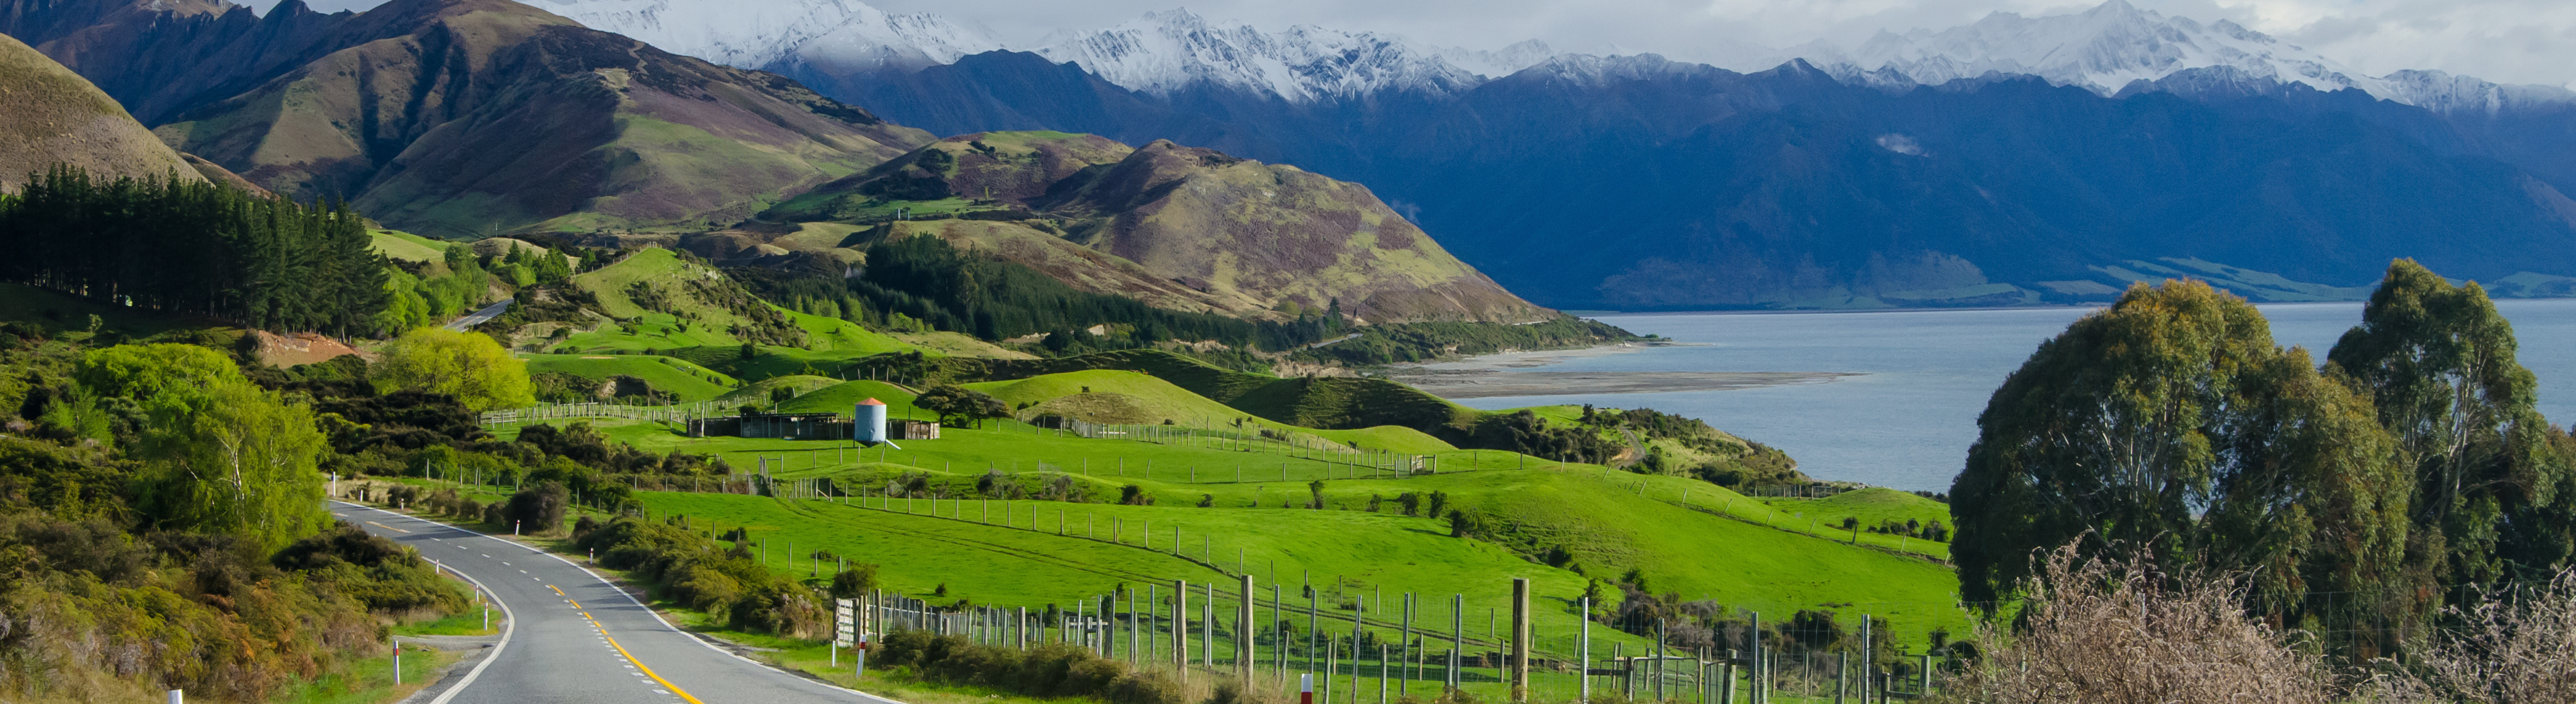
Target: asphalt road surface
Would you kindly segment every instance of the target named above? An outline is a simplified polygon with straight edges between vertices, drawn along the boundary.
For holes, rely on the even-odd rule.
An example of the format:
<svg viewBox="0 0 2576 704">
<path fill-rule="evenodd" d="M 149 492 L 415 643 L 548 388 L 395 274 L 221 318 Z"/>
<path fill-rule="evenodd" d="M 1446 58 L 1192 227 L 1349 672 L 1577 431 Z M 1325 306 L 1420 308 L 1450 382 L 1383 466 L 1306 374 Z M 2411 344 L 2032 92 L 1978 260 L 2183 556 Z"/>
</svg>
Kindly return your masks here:
<svg viewBox="0 0 2576 704">
<path fill-rule="evenodd" d="M 329 508 L 344 520 L 408 546 L 490 592 L 510 621 L 491 655 L 469 665 L 462 679 L 430 701 L 439 704 L 604 704 L 609 703 L 684 704 L 828 702 L 878 704 L 899 703 L 788 674 L 731 654 L 675 628 L 603 578 L 561 558 L 513 542 L 373 508 L 334 501 Z"/>
<path fill-rule="evenodd" d="M 443 326 L 446 330 L 463 332 L 505 313 L 513 300 L 505 299 L 461 317 Z"/>
</svg>

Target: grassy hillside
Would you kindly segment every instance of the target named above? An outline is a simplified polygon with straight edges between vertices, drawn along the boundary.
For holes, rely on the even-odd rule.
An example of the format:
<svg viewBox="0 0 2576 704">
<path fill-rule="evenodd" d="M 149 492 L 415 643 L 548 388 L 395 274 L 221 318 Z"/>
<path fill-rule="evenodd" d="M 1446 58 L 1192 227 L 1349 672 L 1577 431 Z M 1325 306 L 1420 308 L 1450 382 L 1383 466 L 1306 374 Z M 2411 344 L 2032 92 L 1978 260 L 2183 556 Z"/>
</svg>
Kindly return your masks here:
<svg viewBox="0 0 2576 704">
<path fill-rule="evenodd" d="M 663 356 L 535 354 L 527 356 L 530 374 L 560 373 L 577 376 L 596 385 L 616 376 L 629 376 L 642 379 L 656 391 L 671 394 L 683 403 L 709 400 L 728 393 L 738 382 L 723 374 L 681 359 Z"/>
<path fill-rule="evenodd" d="M 374 250 L 392 259 L 425 262 L 443 261 L 446 243 L 394 230 L 372 230 Z"/>
<path fill-rule="evenodd" d="M 1093 422 L 1124 424 L 1154 424 L 1169 420 L 1194 424 L 1215 423 L 1242 416 L 1241 412 L 1141 372 L 1103 369 L 1044 375 L 1019 380 L 970 383 L 964 387 L 990 394 L 1017 409 L 1025 408 L 1024 416 L 1050 412 Z"/>
<path fill-rule="evenodd" d="M 784 568 L 785 540 L 886 565 L 888 583 L 916 594 L 946 584 L 952 596 L 1031 605 L 1058 603 L 1123 582 L 1249 573 L 1262 583 L 1346 585 L 1348 591 L 1471 592 L 1471 604 L 1498 601 L 1512 575 L 1538 579 L 1543 622 L 1561 630 L 1572 626 L 1563 600 L 1579 595 L 1591 578 L 1614 579 L 1635 568 L 1655 594 L 1712 601 L 1778 619 L 1799 608 L 1890 617 L 1902 639 L 1920 644 L 1935 627 L 1965 633 L 1948 569 L 1933 561 L 1754 521 L 1762 505 L 1706 483 L 1528 460 L 1490 451 L 1442 456 L 1442 473 L 1407 479 L 1350 478 L 1372 472 L 1296 458 L 1203 446 L 1073 438 L 1004 421 L 984 430 L 949 429 L 939 441 L 904 441 L 902 449 L 849 450 L 840 443 L 684 437 L 641 424 L 611 425 L 609 433 L 652 451 L 718 452 L 740 467 L 760 456 L 785 457 L 784 478 L 830 478 L 844 486 L 880 488 L 899 475 L 918 474 L 947 496 L 975 496 L 974 483 L 989 472 L 1024 492 L 1043 492 L 1060 480 L 1088 501 L 894 501 L 867 508 L 813 500 L 647 493 L 647 504 L 722 527 L 749 526 Z M 1399 494 L 1445 492 L 1451 505 L 1484 515 L 1491 531 L 1480 540 L 1451 539 L 1446 522 L 1400 514 Z M 1128 484 L 1153 501 L 1149 507 L 1115 504 Z M 1315 494 L 1308 483 L 1324 477 L 1324 510 L 1302 509 Z M 1559 547 L 1571 558 L 1556 567 L 1530 561 Z M 1116 532 L 1124 557 L 1095 556 Z M 1473 454 L 1488 469 L 1462 471 Z"/>
<path fill-rule="evenodd" d="M 572 277 L 573 284 L 597 297 L 599 310 L 621 322 L 570 336 L 555 345 L 556 349 L 575 352 L 638 351 L 670 352 L 751 380 L 798 373 L 814 363 L 826 364 L 872 354 L 915 351 L 921 348 L 846 321 L 788 311 L 754 297 L 729 280 L 721 270 L 661 248 L 647 248 L 610 265 Z M 753 360 L 740 360 L 739 347 L 748 342 L 759 348 Z"/>
<path fill-rule="evenodd" d="M 871 397 L 887 404 L 890 418 L 908 418 L 928 419 L 934 415 L 916 408 L 911 404 L 914 394 L 890 383 L 863 380 L 838 383 L 803 394 L 775 408 L 779 412 L 834 412 L 849 416 L 857 403 Z"/>
<path fill-rule="evenodd" d="M 788 375 L 763 379 L 746 384 L 716 398 L 720 402 L 731 404 L 750 403 L 766 406 L 770 405 L 772 397 L 783 389 L 788 393 L 800 396 L 816 390 L 833 386 L 842 382 L 828 377 L 804 375 Z"/>
</svg>

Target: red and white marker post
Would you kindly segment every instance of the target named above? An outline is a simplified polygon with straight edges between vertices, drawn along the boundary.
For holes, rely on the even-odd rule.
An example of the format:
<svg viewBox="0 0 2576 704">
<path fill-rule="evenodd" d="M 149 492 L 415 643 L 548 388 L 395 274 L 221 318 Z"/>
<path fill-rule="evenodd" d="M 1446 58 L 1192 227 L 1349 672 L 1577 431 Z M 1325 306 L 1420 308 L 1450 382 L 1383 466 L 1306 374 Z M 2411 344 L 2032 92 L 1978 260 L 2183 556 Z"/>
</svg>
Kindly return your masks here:
<svg viewBox="0 0 2576 704">
<path fill-rule="evenodd" d="M 1313 691 L 1313 673 L 1300 674 L 1300 697 L 1299 704 L 1314 704 Z"/>
</svg>

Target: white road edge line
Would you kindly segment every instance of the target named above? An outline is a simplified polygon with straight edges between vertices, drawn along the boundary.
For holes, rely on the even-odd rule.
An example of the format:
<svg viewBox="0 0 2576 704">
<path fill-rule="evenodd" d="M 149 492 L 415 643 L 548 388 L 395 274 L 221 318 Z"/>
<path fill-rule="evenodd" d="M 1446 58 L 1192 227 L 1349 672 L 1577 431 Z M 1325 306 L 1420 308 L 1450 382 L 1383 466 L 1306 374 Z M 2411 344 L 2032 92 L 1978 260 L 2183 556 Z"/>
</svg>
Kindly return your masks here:
<svg viewBox="0 0 2576 704">
<path fill-rule="evenodd" d="M 562 556 L 549 552 L 537 551 L 543 555 L 553 558 L 589 575 L 652 617 L 666 628 L 687 638 L 713 651 L 758 667 L 775 671 L 796 681 L 846 693 L 868 701 L 879 702 L 883 704 L 906 704 L 898 701 L 823 682 L 736 654 L 717 646 L 703 638 L 672 625 L 655 610 L 636 599 L 630 592 L 581 565 Z"/>
<path fill-rule="evenodd" d="M 488 654 L 457 683 L 432 700 L 428 704 L 447 704 L 467 687 L 472 684 L 487 667 L 498 660 L 515 632 L 515 615 L 505 602 L 492 590 L 461 570 L 448 570 L 456 575 L 463 578 L 485 592 L 492 603 L 500 607 L 505 616 L 505 626 L 499 640 Z M 334 501 L 357 508 L 373 511 L 371 507 Z"/>
<path fill-rule="evenodd" d="M 752 665 L 777 672 L 796 681 L 854 695 L 863 699 L 884 704 L 905 704 L 907 703 L 811 679 L 802 675 L 791 673 L 774 666 L 744 657 L 719 647 L 685 630 L 676 628 L 649 606 L 643 604 L 630 593 L 597 573 L 560 555 L 545 551 L 541 548 L 480 533 L 469 529 L 389 512 L 357 504 L 346 504 L 360 508 L 381 512 L 440 527 L 462 531 L 557 560 L 587 574 L 628 600 L 668 629 L 702 645 L 710 650 Z M 446 704 L 443 698 L 429 704 Z M 460 683 L 454 690 L 462 690 L 464 682 Z M 480 671 L 480 665 L 476 671 Z"/>
</svg>

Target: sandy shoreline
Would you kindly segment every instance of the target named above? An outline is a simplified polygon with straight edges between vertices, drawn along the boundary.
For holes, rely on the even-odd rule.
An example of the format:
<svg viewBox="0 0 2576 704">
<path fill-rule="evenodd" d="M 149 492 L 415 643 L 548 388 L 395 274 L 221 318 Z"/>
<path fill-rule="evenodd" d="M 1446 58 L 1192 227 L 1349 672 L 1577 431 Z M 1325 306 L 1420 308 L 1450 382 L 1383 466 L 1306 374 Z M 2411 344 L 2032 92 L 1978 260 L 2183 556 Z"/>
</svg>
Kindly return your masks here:
<svg viewBox="0 0 2576 704">
<path fill-rule="evenodd" d="M 1839 372 L 1649 372 L 1591 371 L 1575 372 L 1519 371 L 1546 367 L 1570 360 L 1636 352 L 1654 347 L 1678 346 L 1682 343 L 1624 343 L 1578 349 L 1499 353 L 1460 360 L 1395 366 L 1388 377 L 1448 399 L 1518 396 L 1648 393 L 1656 392 L 1730 390 L 1798 384 L 1824 383 L 1859 374 Z"/>
</svg>

